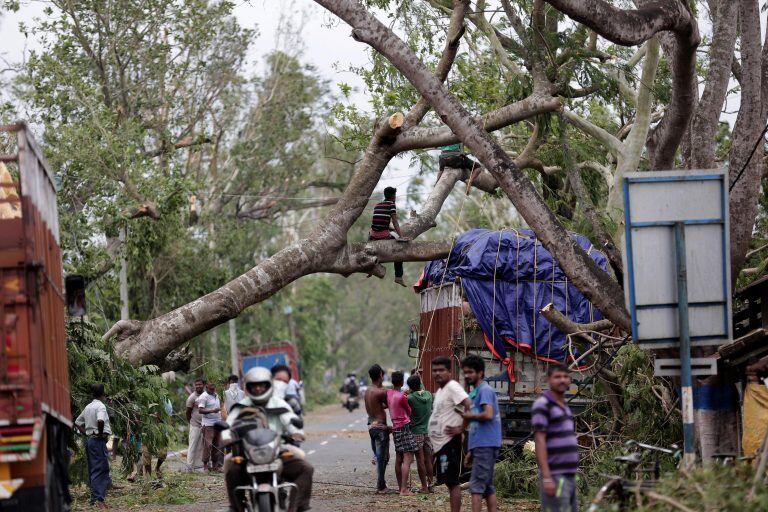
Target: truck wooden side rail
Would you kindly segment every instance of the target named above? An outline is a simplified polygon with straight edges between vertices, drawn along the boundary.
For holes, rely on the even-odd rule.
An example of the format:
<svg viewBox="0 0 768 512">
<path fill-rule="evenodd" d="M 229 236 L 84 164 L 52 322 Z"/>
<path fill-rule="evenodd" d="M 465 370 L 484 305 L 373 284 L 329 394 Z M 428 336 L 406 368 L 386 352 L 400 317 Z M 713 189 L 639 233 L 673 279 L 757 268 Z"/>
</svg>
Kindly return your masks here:
<svg viewBox="0 0 768 512">
<path fill-rule="evenodd" d="M 69 497 L 67 473 L 68 458 L 67 445 L 72 425 L 65 335 L 63 286 L 55 180 L 26 123 L 0 126 L 0 344 L 0 488 L 0 510 L 49 511 L 68 510 Z"/>
</svg>

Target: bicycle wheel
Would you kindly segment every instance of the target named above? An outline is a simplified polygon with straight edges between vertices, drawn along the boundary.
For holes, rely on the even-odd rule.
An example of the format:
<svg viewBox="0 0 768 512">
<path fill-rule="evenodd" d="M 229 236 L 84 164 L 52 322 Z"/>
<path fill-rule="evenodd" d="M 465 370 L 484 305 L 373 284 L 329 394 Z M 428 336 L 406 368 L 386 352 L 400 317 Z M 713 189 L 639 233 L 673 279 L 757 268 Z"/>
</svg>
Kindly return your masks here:
<svg viewBox="0 0 768 512">
<path fill-rule="evenodd" d="M 590 512 L 595 512 L 609 510 L 624 510 L 626 503 L 626 495 L 624 489 L 623 483 L 621 478 L 613 478 L 604 484 L 597 493 L 592 501 L 588 510 Z"/>
</svg>

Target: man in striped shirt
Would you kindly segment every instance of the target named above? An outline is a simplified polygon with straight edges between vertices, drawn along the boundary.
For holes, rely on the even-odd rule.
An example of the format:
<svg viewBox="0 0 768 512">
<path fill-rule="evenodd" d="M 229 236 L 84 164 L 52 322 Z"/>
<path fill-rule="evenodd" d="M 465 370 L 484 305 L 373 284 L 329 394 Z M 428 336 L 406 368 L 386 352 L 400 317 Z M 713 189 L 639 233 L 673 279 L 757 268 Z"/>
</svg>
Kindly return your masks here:
<svg viewBox="0 0 768 512">
<path fill-rule="evenodd" d="M 398 222 L 395 202 L 396 198 L 396 188 L 387 186 L 384 190 L 384 200 L 374 206 L 372 223 L 368 239 L 372 241 L 376 240 L 395 239 L 392 230 L 396 232 L 398 236 L 397 239 L 405 242 L 411 240 L 403 236 Z M 403 262 L 394 262 L 395 276 L 395 283 L 405 287 L 406 286 L 403 279 Z"/>
<path fill-rule="evenodd" d="M 579 454 L 573 414 L 565 402 L 565 395 L 571 384 L 569 369 L 564 364 L 556 363 L 550 365 L 547 372 L 547 379 L 549 387 L 534 403 L 532 411 L 532 420 L 534 435 L 536 456 L 539 468 L 541 508 L 542 512 L 578 512 L 575 476 L 578 469 Z"/>
</svg>

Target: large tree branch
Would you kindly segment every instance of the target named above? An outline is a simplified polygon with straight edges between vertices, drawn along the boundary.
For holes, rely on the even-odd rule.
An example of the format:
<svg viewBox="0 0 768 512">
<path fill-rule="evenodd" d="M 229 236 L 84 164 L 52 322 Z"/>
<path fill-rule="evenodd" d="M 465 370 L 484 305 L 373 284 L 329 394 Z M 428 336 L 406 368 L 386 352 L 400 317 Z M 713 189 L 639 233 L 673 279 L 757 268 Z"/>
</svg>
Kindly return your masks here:
<svg viewBox="0 0 768 512">
<path fill-rule="evenodd" d="M 737 277 L 745 261 L 745 257 L 750 245 L 761 191 L 760 182 L 763 164 L 762 151 L 751 153 L 760 137 L 766 120 L 762 103 L 762 89 L 767 85 L 761 83 L 762 68 L 761 64 L 761 41 L 759 7 L 757 0 L 740 0 L 739 23 L 740 22 L 742 66 L 741 97 L 739 113 L 733 130 L 729 169 L 732 188 L 730 192 L 730 218 L 731 266 L 732 286 L 736 285 Z M 733 182 L 744 167 L 745 169 L 738 182 Z"/>
<path fill-rule="evenodd" d="M 603 0 L 544 0 L 551 5 L 568 16 L 593 30 L 605 38 L 617 44 L 628 46 L 640 45 L 661 31 L 685 31 L 689 29 L 693 18 L 682 0 L 656 0 L 648 2 L 641 8 L 632 10 L 623 10 Z"/>
<path fill-rule="evenodd" d="M 594 124 L 571 111 L 567 110 L 563 110 L 562 114 L 571 124 L 588 135 L 596 139 L 616 158 L 621 158 L 625 149 L 624 143 L 606 130 Z"/>
<path fill-rule="evenodd" d="M 534 93 L 524 99 L 497 109 L 475 119 L 475 122 L 489 132 L 498 130 L 520 121 L 530 118 L 543 113 L 556 111 L 561 108 L 561 102 L 558 98 L 545 91 L 534 91 Z M 401 152 L 416 149 L 425 149 L 437 147 L 459 142 L 461 140 L 448 128 L 438 127 L 434 128 L 413 128 L 403 131 L 393 146 L 394 151 Z"/>
<path fill-rule="evenodd" d="M 332 258 L 316 269 L 316 271 L 340 274 L 345 276 L 358 272 L 365 272 L 383 279 L 386 272 L 381 264 L 396 261 L 430 261 L 447 257 L 452 245 L 452 241 L 413 241 L 405 243 L 392 240 L 382 240 L 363 243 L 355 243 L 347 245 Z"/>
<path fill-rule="evenodd" d="M 694 169 L 705 169 L 715 167 L 716 136 L 719 125 L 720 116 L 727 94 L 732 65 L 737 33 L 737 25 L 739 4 L 735 1 L 718 1 L 714 15 L 713 34 L 709 57 L 709 67 L 704 88 L 699 105 L 692 121 L 691 142 L 691 164 Z"/>
<path fill-rule="evenodd" d="M 643 64 L 637 98 L 637 106 L 633 125 L 627 138 L 624 142 L 624 150 L 618 159 L 617 168 L 609 194 L 607 206 L 607 211 L 617 227 L 617 232 L 613 234 L 613 239 L 617 242 L 620 238 L 619 232 L 623 232 L 622 226 L 624 206 L 623 201 L 623 193 L 620 185 L 626 172 L 638 171 L 641 156 L 646 142 L 650 124 L 653 105 L 652 88 L 655 78 L 659 61 L 659 43 L 655 36 L 646 43 L 647 50 Z"/>
<path fill-rule="evenodd" d="M 580 204 L 585 217 L 591 226 L 595 236 L 608 256 L 611 265 L 619 279 L 623 274 L 622 261 L 619 249 L 605 229 L 603 222 L 595 208 L 589 192 L 582 179 L 581 172 L 574 164 L 571 154 L 567 132 L 567 125 L 563 116 L 559 117 L 560 140 L 563 151 L 568 180 L 575 195 Z"/>
<path fill-rule="evenodd" d="M 353 34 L 356 39 L 368 44 L 388 59 L 430 103 L 443 120 L 493 175 L 522 216 L 534 230 L 545 247 L 553 253 L 563 270 L 580 290 L 610 319 L 624 329 L 629 329 L 629 318 L 624 305 L 623 293 L 617 282 L 602 270 L 571 237 L 548 208 L 530 181 L 514 164 L 507 154 L 444 86 L 439 79 L 432 75 L 404 42 L 363 8 L 358 2 L 351 0 L 316 0 L 353 27 Z"/>
</svg>

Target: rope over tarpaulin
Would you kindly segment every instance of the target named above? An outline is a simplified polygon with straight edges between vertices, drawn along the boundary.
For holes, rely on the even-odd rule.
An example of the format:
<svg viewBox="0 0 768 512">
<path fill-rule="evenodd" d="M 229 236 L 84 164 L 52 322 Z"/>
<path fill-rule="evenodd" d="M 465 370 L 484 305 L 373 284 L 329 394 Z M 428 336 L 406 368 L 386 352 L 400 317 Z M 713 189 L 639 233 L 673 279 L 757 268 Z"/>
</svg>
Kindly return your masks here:
<svg viewBox="0 0 768 512">
<path fill-rule="evenodd" d="M 428 287 L 460 280 L 467 300 L 482 330 L 488 346 L 494 356 L 510 368 L 513 360 L 508 351 L 510 347 L 528 353 L 543 361 L 564 362 L 569 356 L 566 336 L 552 325 L 541 315 L 540 310 L 549 303 L 575 323 L 587 323 L 602 318 L 599 311 L 588 301 L 566 276 L 532 231 L 527 229 L 507 229 L 500 231 L 474 229 L 458 236 L 448 259 L 431 261 L 425 267 L 414 288 L 419 291 Z M 570 234 L 574 239 L 604 271 L 607 267 L 607 258 L 603 253 L 595 249 L 586 237 L 576 234 Z"/>
</svg>

